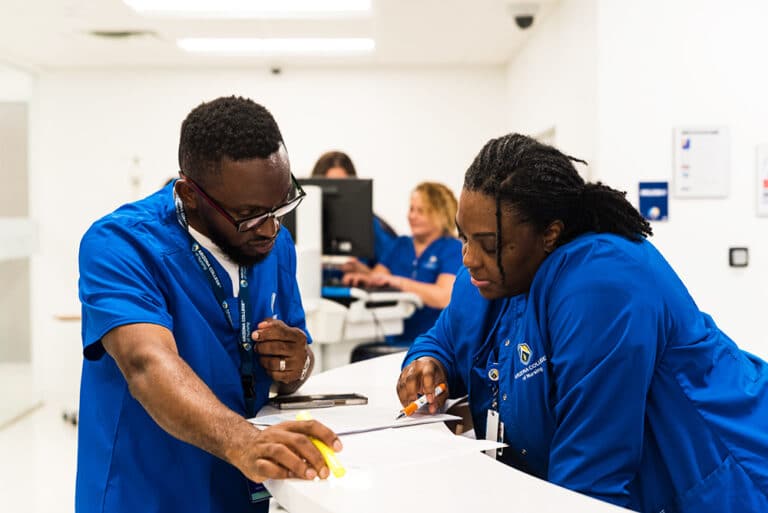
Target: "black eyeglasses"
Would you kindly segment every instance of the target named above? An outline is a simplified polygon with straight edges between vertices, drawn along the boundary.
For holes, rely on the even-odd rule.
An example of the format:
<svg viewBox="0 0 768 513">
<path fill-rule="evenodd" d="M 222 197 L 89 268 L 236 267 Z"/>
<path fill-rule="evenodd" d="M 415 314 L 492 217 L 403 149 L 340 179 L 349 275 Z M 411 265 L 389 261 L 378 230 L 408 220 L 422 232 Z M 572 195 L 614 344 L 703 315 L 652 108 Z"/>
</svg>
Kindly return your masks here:
<svg viewBox="0 0 768 513">
<path fill-rule="evenodd" d="M 286 215 L 297 208 L 306 195 L 304 190 L 291 173 L 291 179 L 293 188 L 290 199 L 285 203 L 267 212 L 243 219 L 238 220 L 234 218 L 215 200 L 211 197 L 197 184 L 190 178 L 181 171 L 180 174 L 185 177 L 186 181 L 199 193 L 204 200 L 217 211 L 235 227 L 238 232 L 243 232 L 258 228 L 264 224 L 270 218 L 274 219 L 276 223 L 280 223 L 281 219 Z"/>
</svg>

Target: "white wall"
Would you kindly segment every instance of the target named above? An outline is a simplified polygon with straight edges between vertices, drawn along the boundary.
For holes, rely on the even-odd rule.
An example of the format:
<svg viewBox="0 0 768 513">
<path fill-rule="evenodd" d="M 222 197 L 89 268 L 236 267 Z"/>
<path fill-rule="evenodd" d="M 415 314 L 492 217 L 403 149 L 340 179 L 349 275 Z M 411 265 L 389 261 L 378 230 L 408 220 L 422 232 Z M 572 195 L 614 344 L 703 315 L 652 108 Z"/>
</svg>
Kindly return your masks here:
<svg viewBox="0 0 768 513">
<path fill-rule="evenodd" d="M 677 124 L 722 123 L 730 125 L 732 138 L 732 195 L 724 200 L 670 200 L 671 221 L 654 224 L 654 241 L 681 275 L 696 300 L 742 347 L 768 357 L 768 340 L 760 324 L 768 293 L 768 245 L 765 220 L 754 216 L 755 144 L 768 142 L 768 101 L 764 98 L 768 75 L 761 66 L 762 20 L 768 19 L 768 6 L 758 0 L 729 3 L 691 0 L 632 2 L 625 0 L 565 0 L 540 26 L 506 69 L 285 70 L 279 77 L 260 71 L 198 72 L 157 71 L 56 73 L 41 75 L 37 92 L 32 77 L 0 68 L 0 95 L 32 98 L 31 215 L 41 223 L 40 252 L 33 263 L 33 357 L 46 392 L 75 401 L 80 363 L 78 324 L 54 321 L 54 313 L 78 313 L 76 256 L 78 239 L 93 220 L 122 203 L 147 194 L 175 173 L 179 125 L 189 110 L 203 100 L 233 93 L 252 97 L 272 110 L 283 131 L 296 175 L 306 177 L 317 155 L 333 147 L 350 153 L 362 175 L 376 179 L 375 209 L 403 232 L 409 189 L 423 179 L 438 179 L 459 190 L 464 170 L 487 139 L 513 130 L 534 134 L 555 126 L 555 143 L 568 153 L 590 161 L 589 175 L 628 192 L 635 203 L 638 180 L 671 180 L 671 128 Z M 748 269 L 727 268 L 727 247 L 745 244 L 752 252 Z"/>
<path fill-rule="evenodd" d="M 0 101 L 9 102 L 26 102 L 30 100 L 34 93 L 35 77 L 28 73 L 6 65 L 0 62 Z"/>
<path fill-rule="evenodd" d="M 589 177 L 628 192 L 628 199 L 636 205 L 638 181 L 672 181 L 672 129 L 679 124 L 727 124 L 731 131 L 731 194 L 726 200 L 670 199 L 670 221 L 654 224 L 654 241 L 680 275 L 698 304 L 742 347 L 768 358 L 768 338 L 763 327 L 764 305 L 768 304 L 768 219 L 755 217 L 755 145 L 768 142 L 768 70 L 764 67 L 765 23 L 768 18 L 768 4 L 759 0 L 742 0 L 735 2 L 688 0 L 635 2 L 628 0 L 565 0 L 509 65 L 509 129 L 532 133 L 556 126 L 556 146 L 575 156 L 586 156 L 590 163 Z M 750 266 L 744 269 L 728 268 L 728 246 L 750 247 Z"/>
<path fill-rule="evenodd" d="M 29 362 L 31 358 L 30 314 L 32 307 L 30 288 L 30 261 L 28 257 L 34 247 L 34 225 L 24 220 L 28 215 L 28 124 L 30 101 L 34 94 L 35 80 L 31 74 L 0 64 L 0 179 L 3 183 L 0 196 L 0 246 L 0 279 L 3 289 L 0 299 L 0 362 Z"/>
<path fill-rule="evenodd" d="M 672 181 L 672 128 L 679 124 L 725 124 L 731 128 L 731 192 L 727 199 L 670 199 L 670 222 L 654 224 L 654 241 L 684 280 L 701 309 L 711 314 L 720 327 L 744 348 L 768 358 L 768 337 L 763 324 L 768 298 L 768 218 L 756 218 L 755 145 L 768 142 L 768 70 L 765 66 L 765 24 L 768 19 L 768 3 L 758 0 L 741 0 L 734 2 L 690 0 L 632 2 L 628 1 L 601 0 L 599 10 L 599 37 L 600 53 L 599 152 L 600 178 L 620 188 L 628 190 L 636 203 L 638 180 Z M 728 267 L 728 246 L 750 247 L 750 266 L 743 269 Z"/>
<path fill-rule="evenodd" d="M 79 312 L 77 293 L 77 247 L 81 236 L 92 221 L 123 203 L 148 194 L 177 172 L 177 152 L 180 123 L 189 111 L 201 102 L 223 95 L 239 94 L 251 97 L 271 110 L 280 125 L 296 176 L 307 176 L 316 158 L 329 148 L 349 152 L 362 176 L 375 178 L 375 210 L 402 232 L 408 232 L 406 217 L 410 189 L 423 179 L 440 180 L 459 192 L 465 169 L 485 141 L 500 132 L 504 122 L 505 76 L 503 68 L 480 68 L 474 69 L 322 71 L 285 69 L 278 77 L 262 71 L 198 72 L 74 72 L 41 75 L 37 108 L 33 118 L 32 213 L 41 222 L 40 255 L 33 276 L 33 357 L 47 395 L 76 398 L 80 362 L 78 324 L 52 320 L 54 314 Z M 137 186 L 132 185 L 131 176 L 140 178 Z"/>
<path fill-rule="evenodd" d="M 544 19 L 535 21 L 534 32 L 521 51 L 512 57 L 507 69 L 507 121 L 506 132 L 517 132 L 533 136 L 554 128 L 554 144 L 567 153 L 590 163 L 589 170 L 579 170 L 586 176 L 596 168 L 597 106 L 598 94 L 597 85 L 598 69 L 596 0 L 565 1 Z"/>
</svg>

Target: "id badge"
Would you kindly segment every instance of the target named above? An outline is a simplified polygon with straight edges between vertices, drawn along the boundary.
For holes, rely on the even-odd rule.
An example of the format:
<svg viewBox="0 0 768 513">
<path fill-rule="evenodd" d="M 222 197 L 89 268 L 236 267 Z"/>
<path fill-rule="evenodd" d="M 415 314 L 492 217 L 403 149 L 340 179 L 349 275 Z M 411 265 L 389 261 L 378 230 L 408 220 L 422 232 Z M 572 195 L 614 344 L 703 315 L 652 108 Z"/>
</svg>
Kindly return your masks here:
<svg viewBox="0 0 768 513">
<path fill-rule="evenodd" d="M 250 502 L 253 504 L 268 501 L 271 497 L 270 493 L 263 484 L 254 482 L 247 480 Z"/>
<path fill-rule="evenodd" d="M 491 441 L 498 441 L 501 429 L 502 429 L 499 417 L 499 413 L 492 409 L 487 410 L 486 428 L 485 439 Z M 497 449 L 490 449 L 485 451 L 485 454 L 495 459 L 496 458 Z"/>
</svg>

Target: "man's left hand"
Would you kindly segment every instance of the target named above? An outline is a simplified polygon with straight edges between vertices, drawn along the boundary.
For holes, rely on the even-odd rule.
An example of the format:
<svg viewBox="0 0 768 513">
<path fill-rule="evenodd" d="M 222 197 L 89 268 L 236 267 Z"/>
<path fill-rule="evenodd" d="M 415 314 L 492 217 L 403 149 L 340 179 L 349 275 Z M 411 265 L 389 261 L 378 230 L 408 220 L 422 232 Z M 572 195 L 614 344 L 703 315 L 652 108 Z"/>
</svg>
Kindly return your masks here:
<svg viewBox="0 0 768 513">
<path fill-rule="evenodd" d="M 292 383 L 297 381 L 301 378 L 308 356 L 307 341 L 305 333 L 301 329 L 290 327 L 278 319 L 266 319 L 258 324 L 257 328 L 252 334 L 252 338 L 255 342 L 254 349 L 259 355 L 259 362 L 273 380 L 282 383 Z"/>
</svg>

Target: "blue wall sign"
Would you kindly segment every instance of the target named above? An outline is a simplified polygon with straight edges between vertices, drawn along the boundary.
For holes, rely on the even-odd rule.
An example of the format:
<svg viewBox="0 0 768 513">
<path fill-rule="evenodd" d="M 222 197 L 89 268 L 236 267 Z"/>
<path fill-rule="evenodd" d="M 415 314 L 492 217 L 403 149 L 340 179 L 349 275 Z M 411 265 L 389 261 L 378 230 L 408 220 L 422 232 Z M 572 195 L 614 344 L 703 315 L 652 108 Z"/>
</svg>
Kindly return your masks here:
<svg viewBox="0 0 768 513">
<path fill-rule="evenodd" d="M 642 216 L 650 221 L 666 221 L 668 218 L 668 205 L 669 189 L 668 182 L 639 182 L 639 210 Z"/>
</svg>

